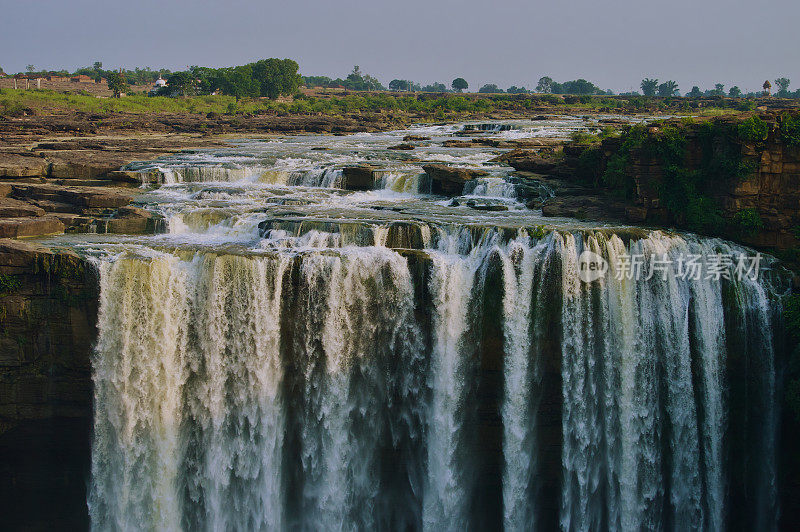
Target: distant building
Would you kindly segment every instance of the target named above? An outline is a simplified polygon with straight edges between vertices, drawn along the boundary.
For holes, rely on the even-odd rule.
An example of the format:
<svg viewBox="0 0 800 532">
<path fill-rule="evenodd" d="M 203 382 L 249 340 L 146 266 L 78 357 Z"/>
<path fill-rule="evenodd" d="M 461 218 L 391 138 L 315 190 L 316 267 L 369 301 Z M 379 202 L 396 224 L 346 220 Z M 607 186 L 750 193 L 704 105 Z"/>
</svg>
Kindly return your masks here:
<svg viewBox="0 0 800 532">
<path fill-rule="evenodd" d="M 159 76 L 159 77 L 155 82 L 152 88 L 150 89 L 149 93 L 152 97 L 152 95 L 156 95 L 159 91 L 161 89 L 167 86 L 167 84 L 166 80 L 165 80 Z"/>
<path fill-rule="evenodd" d="M 75 76 L 74 76 L 69 80 L 73 82 L 86 83 L 93 83 L 94 79 L 91 77 L 87 75 L 83 74 Z"/>
<path fill-rule="evenodd" d="M 46 77 L 47 81 L 54 82 L 68 82 L 70 81 L 70 77 L 68 76 L 50 75 Z"/>
</svg>

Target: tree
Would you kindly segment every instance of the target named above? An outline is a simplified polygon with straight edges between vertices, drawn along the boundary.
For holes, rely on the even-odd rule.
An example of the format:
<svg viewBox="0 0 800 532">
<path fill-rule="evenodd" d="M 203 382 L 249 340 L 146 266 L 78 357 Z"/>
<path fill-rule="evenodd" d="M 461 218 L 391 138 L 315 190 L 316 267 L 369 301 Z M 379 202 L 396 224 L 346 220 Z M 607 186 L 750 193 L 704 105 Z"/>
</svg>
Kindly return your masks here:
<svg viewBox="0 0 800 532">
<path fill-rule="evenodd" d="M 108 73 L 107 77 L 108 85 L 109 89 L 112 91 L 115 98 L 119 98 L 122 93 L 127 92 L 128 88 L 128 85 L 124 74 L 119 72 L 112 71 Z"/>
<path fill-rule="evenodd" d="M 102 70 L 103 64 L 102 62 L 98 61 L 97 61 L 93 63 L 93 69 L 95 72 L 99 72 Z"/>
<path fill-rule="evenodd" d="M 540 78 L 536 87 L 536 92 L 539 93 L 545 93 L 545 94 L 553 92 L 552 90 L 553 86 L 553 79 L 548 76 L 545 76 Z"/>
<path fill-rule="evenodd" d="M 658 88 L 658 79 L 645 78 L 641 82 L 640 87 L 642 91 L 645 96 L 655 96 L 656 92 Z"/>
<path fill-rule="evenodd" d="M 310 88 L 313 87 L 329 87 L 334 85 L 333 80 L 326 76 L 302 76 L 303 85 Z"/>
<path fill-rule="evenodd" d="M 506 92 L 510 94 L 525 94 L 529 92 L 524 86 L 522 87 L 517 87 L 512 85 L 508 88 Z"/>
<path fill-rule="evenodd" d="M 407 80 L 393 79 L 388 86 L 390 90 L 395 91 L 405 91 L 410 90 L 411 83 Z"/>
<path fill-rule="evenodd" d="M 729 90 L 728 96 L 732 98 L 739 98 L 742 96 L 742 92 L 738 86 L 732 86 Z"/>
<path fill-rule="evenodd" d="M 776 94 L 777 97 L 789 97 L 789 88 L 791 81 L 787 78 L 783 77 L 775 80 L 775 84 L 778 88 L 778 92 Z"/>
<path fill-rule="evenodd" d="M 716 86 L 712 92 L 712 95 L 717 96 L 724 96 L 724 84 L 718 83 L 714 85 Z"/>
<path fill-rule="evenodd" d="M 33 73 L 35 70 L 35 68 L 33 64 L 28 64 L 26 67 L 27 72 L 29 73 Z"/>
<path fill-rule="evenodd" d="M 452 88 L 456 91 L 461 92 L 469 87 L 468 83 L 463 77 L 458 77 L 453 80 L 451 84 Z"/>
<path fill-rule="evenodd" d="M 183 96 L 194 94 L 194 86 L 193 79 L 189 72 L 175 72 L 168 77 L 166 81 L 170 92 L 176 95 Z"/>
<path fill-rule="evenodd" d="M 571 81 L 567 81 L 561 84 L 553 83 L 552 89 L 553 93 L 578 95 L 601 94 L 604 92 L 598 87 L 592 83 L 582 78 Z"/>
<path fill-rule="evenodd" d="M 342 83 L 347 89 L 360 91 L 385 90 L 381 83 L 375 78 L 369 75 L 362 73 L 359 66 L 355 65 L 352 71 Z"/>
<path fill-rule="evenodd" d="M 219 70 L 217 85 L 225 94 L 235 97 L 238 100 L 243 97 L 258 97 L 261 93 L 261 87 L 259 81 L 254 77 L 252 64 L 248 64 Z"/>
<path fill-rule="evenodd" d="M 478 92 L 481 93 L 499 93 L 503 92 L 503 90 L 499 88 L 496 84 L 486 84 L 480 88 Z"/>
<path fill-rule="evenodd" d="M 447 92 L 446 86 L 442 83 L 438 82 L 434 82 L 434 83 L 421 87 L 421 91 L 424 92 L 442 93 Z"/>
<path fill-rule="evenodd" d="M 677 95 L 679 92 L 678 84 L 674 80 L 670 80 L 664 83 L 663 83 L 658 86 L 658 96 L 663 97 L 669 97 Z"/>
<path fill-rule="evenodd" d="M 255 84 L 258 88 L 255 95 L 261 95 L 274 100 L 281 95 L 291 95 L 297 91 L 302 82 L 301 77 L 298 73 L 298 65 L 294 60 L 270 58 L 237 68 L 250 67 L 250 74 Z M 254 96 L 254 86 L 248 86 L 243 95 Z M 246 75 L 245 71 L 242 75 Z"/>
</svg>

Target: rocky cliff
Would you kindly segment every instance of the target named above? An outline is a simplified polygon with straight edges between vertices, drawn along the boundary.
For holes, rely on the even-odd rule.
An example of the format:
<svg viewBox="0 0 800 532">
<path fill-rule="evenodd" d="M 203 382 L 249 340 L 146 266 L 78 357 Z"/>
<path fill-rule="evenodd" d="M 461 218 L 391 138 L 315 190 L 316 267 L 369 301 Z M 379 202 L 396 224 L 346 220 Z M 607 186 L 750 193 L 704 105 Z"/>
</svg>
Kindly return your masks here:
<svg viewBox="0 0 800 532">
<path fill-rule="evenodd" d="M 760 248 L 782 251 L 797 249 L 800 224 L 800 141 L 795 130 L 800 118 L 794 115 L 763 114 L 755 116 L 699 121 L 675 119 L 634 127 L 618 135 L 565 145 L 562 151 L 543 153 L 539 150 L 517 149 L 496 159 L 510 165 L 523 175 L 549 184 L 555 191 L 555 197 L 541 205 L 545 216 L 574 216 L 680 228 L 723 237 Z"/>
<path fill-rule="evenodd" d="M 95 328 L 98 298 L 98 286 L 94 269 L 71 251 L 56 251 L 14 240 L 0 239 L 0 428 L 0 515 L 18 516 L 28 526 L 34 523 L 68 523 L 72 525 L 86 523 L 85 489 L 88 472 L 90 424 L 92 405 L 90 355 L 96 334 Z M 14 522 L 4 522 L 3 526 L 16 527 Z"/>
</svg>

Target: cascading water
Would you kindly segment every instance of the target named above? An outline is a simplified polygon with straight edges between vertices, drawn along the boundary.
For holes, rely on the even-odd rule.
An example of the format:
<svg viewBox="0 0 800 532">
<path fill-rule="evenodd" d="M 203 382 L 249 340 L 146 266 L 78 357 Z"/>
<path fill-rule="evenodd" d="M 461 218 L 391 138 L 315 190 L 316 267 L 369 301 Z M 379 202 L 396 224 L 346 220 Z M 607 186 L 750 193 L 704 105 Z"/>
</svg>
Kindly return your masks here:
<svg viewBox="0 0 800 532">
<path fill-rule="evenodd" d="M 462 231 L 419 255 L 400 254 L 387 247 L 338 247 L 298 252 L 290 248 L 241 255 L 153 251 L 147 256 L 128 255 L 101 261 L 100 339 L 95 357 L 96 411 L 90 508 L 95 528 L 162 529 L 406 528 L 461 529 L 483 524 L 518 530 L 559 525 L 565 530 L 725 527 L 730 503 L 730 467 L 726 467 L 726 337 L 756 329 L 771 331 L 769 286 L 756 281 L 681 281 L 671 274 L 638 281 L 609 276 L 589 284 L 579 280 L 578 255 L 591 249 L 612 263 L 625 254 L 716 253 L 715 244 L 654 233 L 625 246 L 619 237 L 555 232 L 537 240 L 522 230 L 510 241 L 490 229 L 464 254 Z M 771 338 L 762 334 L 737 355 L 761 359 L 757 399 L 767 420 L 761 438 L 747 443 L 762 461 L 753 481 L 766 490 L 774 489 L 774 351 Z M 776 512 L 768 492 L 748 497 L 754 521 L 773 529 Z M 733 332 L 726 312 L 743 313 Z M 552 504 L 552 486 L 561 486 L 556 508 Z M 500 487 L 499 496 L 487 491 L 487 483 Z M 560 375 L 560 389 L 545 381 Z M 561 465 L 552 468 L 553 445 Z M 497 497 L 499 511 L 485 501 Z"/>
</svg>

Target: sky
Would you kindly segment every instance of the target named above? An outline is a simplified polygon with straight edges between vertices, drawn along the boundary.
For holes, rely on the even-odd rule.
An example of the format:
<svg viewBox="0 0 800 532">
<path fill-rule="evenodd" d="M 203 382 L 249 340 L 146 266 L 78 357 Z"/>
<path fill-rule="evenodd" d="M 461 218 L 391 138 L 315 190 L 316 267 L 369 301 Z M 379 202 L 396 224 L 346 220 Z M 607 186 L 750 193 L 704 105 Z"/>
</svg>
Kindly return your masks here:
<svg viewBox="0 0 800 532">
<path fill-rule="evenodd" d="M 394 78 L 449 84 L 456 77 L 465 77 L 473 91 L 485 83 L 534 87 L 540 77 L 548 75 L 557 81 L 585 78 L 604 88 L 618 92 L 637 90 L 642 77 L 676 80 L 684 93 L 694 85 L 706 90 L 715 84 L 736 85 L 746 91 L 759 89 L 765 79 L 793 78 L 792 89 L 800 88 L 800 3 L 796 0 L 605 0 L 281 0 L 0 0 L 0 66 L 8 73 L 23 71 L 29 63 L 40 69 L 75 69 L 102 60 L 105 69 L 142 67 L 184 69 L 190 65 L 231 66 L 269 57 L 296 59 L 302 74 L 345 77 L 355 64 L 387 85 Z"/>
</svg>

